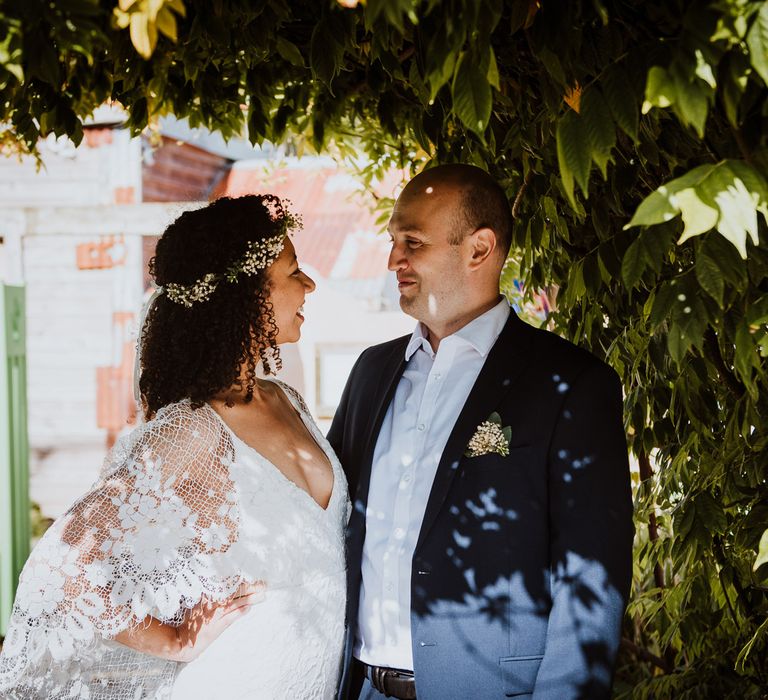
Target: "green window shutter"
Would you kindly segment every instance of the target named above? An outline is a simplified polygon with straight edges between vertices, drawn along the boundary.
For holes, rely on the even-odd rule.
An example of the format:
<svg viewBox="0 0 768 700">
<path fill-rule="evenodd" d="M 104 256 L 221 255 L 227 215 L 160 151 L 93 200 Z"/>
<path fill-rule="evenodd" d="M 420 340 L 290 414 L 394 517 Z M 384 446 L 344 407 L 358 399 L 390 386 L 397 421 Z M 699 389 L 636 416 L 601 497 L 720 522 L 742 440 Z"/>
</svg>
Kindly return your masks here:
<svg viewBox="0 0 768 700">
<path fill-rule="evenodd" d="M 29 554 L 30 544 L 30 520 L 27 415 L 25 304 L 24 288 L 0 284 L 0 635 L 5 636 L 20 572 Z"/>
</svg>

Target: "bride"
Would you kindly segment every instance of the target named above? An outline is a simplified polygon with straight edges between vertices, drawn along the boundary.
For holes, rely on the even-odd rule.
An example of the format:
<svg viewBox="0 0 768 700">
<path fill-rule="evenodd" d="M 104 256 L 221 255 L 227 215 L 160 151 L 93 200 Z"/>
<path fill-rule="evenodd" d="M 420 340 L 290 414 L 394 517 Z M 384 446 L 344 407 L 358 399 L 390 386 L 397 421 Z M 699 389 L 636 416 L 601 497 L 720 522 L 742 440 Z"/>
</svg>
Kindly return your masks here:
<svg viewBox="0 0 768 700">
<path fill-rule="evenodd" d="M 301 224 L 275 196 L 224 197 L 202 209 L 182 214 L 162 235 L 150 268 L 160 289 L 150 304 L 142 332 L 140 391 L 146 422 L 120 441 L 110 453 L 95 485 L 42 537 L 23 570 L 0 662 L 0 696 L 7 698 L 89 698 L 93 700 L 155 698 L 329 699 L 335 695 L 344 631 L 345 577 L 343 530 L 350 510 L 344 473 L 298 393 L 268 374 L 280 364 L 277 345 L 299 339 L 304 298 L 315 284 L 299 267 L 288 232 Z M 259 364 L 268 378 L 256 378 Z"/>
</svg>

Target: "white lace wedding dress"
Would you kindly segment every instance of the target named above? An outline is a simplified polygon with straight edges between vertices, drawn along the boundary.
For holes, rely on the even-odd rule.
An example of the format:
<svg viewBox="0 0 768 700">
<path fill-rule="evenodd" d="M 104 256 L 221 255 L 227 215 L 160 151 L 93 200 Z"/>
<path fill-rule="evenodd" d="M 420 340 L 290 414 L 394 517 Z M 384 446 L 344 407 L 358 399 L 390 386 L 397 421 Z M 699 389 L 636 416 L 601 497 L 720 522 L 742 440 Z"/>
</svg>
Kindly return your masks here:
<svg viewBox="0 0 768 700">
<path fill-rule="evenodd" d="M 334 697 L 339 673 L 344 629 L 345 575 L 343 531 L 350 512 L 346 481 L 338 461 L 295 390 L 279 383 L 332 464 L 335 484 L 325 511 L 310 495 L 287 479 L 277 468 L 234 435 L 209 405 L 194 410 L 186 400 L 163 408 L 156 417 L 127 436 L 111 451 L 96 485 L 50 528 L 33 552 L 22 573 L 10 624 L 0 659 L 0 698 L 120 700 L 161 699 L 327 700 Z M 265 597 L 232 625 L 196 659 L 186 665 L 143 654 L 111 640 L 120 631 L 136 625 L 148 615 L 173 624 L 204 596 L 220 601 L 232 596 L 242 582 L 265 582 Z"/>
</svg>

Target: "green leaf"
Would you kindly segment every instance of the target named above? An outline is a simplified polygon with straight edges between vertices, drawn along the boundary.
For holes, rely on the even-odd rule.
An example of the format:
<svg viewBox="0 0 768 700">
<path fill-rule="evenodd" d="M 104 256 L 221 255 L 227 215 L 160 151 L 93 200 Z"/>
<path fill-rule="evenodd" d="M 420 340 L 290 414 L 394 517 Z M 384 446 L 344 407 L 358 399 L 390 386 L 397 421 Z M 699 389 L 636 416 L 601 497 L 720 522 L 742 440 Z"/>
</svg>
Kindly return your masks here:
<svg viewBox="0 0 768 700">
<path fill-rule="evenodd" d="M 321 81 L 329 87 L 334 77 L 339 73 L 343 47 L 338 44 L 325 17 L 319 21 L 313 30 L 310 42 L 310 65 L 313 77 Z"/>
<path fill-rule="evenodd" d="M 492 98 L 491 89 L 486 76 L 479 69 L 469 52 L 463 52 L 458 61 L 452 85 L 453 111 L 467 128 L 476 134 L 482 139 L 490 117 L 492 104 Z"/>
<path fill-rule="evenodd" d="M 171 9 L 182 17 L 186 17 L 186 8 L 184 4 L 183 0 L 165 0 L 165 6 Z"/>
<path fill-rule="evenodd" d="M 430 102 L 434 101 L 441 88 L 449 82 L 454 75 L 457 59 L 460 52 L 460 48 L 464 41 L 464 36 L 456 31 L 452 31 L 444 27 L 437 31 L 429 43 L 426 53 L 425 66 L 425 79 L 430 88 Z"/>
<path fill-rule="evenodd" d="M 673 196 L 675 204 L 680 210 L 684 223 L 684 230 L 678 241 L 679 245 L 692 237 L 697 236 L 710 230 L 716 226 L 719 216 L 719 210 L 705 203 L 699 196 L 695 188 L 688 188 L 678 192 Z"/>
<path fill-rule="evenodd" d="M 625 230 L 635 226 L 643 225 L 648 226 L 665 222 L 674 218 L 680 213 L 678 208 L 671 200 L 671 193 L 668 186 L 661 186 L 645 198 L 638 207 L 629 223 L 624 226 Z"/>
<path fill-rule="evenodd" d="M 570 306 L 577 302 L 584 294 L 586 290 L 583 275 L 583 261 L 576 261 L 570 268 L 565 287 L 566 304 Z"/>
<path fill-rule="evenodd" d="M 695 74 L 714 90 L 717 86 L 717 85 L 712 66 L 706 59 L 700 48 L 695 50 L 696 63 Z"/>
<path fill-rule="evenodd" d="M 758 549 L 758 554 L 753 566 L 753 571 L 756 571 L 762 565 L 768 563 L 768 528 L 763 533 L 761 537 Z"/>
<path fill-rule="evenodd" d="M 130 15 L 130 34 L 132 43 L 137 52 L 145 59 L 149 59 L 153 53 L 157 40 L 157 30 L 154 22 L 150 21 L 148 15 L 141 12 L 135 12 Z"/>
<path fill-rule="evenodd" d="M 653 66 L 649 71 L 646 82 L 645 97 L 645 101 L 642 107 L 642 113 L 646 114 L 654 107 L 667 108 L 677 100 L 675 83 L 667 71 L 667 70 L 659 66 Z"/>
<path fill-rule="evenodd" d="M 757 222 L 758 209 L 768 218 L 768 190 L 762 177 L 748 166 L 737 161 L 723 161 L 713 168 L 712 173 L 700 183 L 698 191 L 719 209 L 720 214 L 717 225 L 717 230 L 736 247 L 743 259 L 747 258 L 746 239 L 748 234 L 755 246 L 759 245 Z"/>
<path fill-rule="evenodd" d="M 176 18 L 172 11 L 166 6 L 164 6 L 158 11 L 156 19 L 156 25 L 158 30 L 176 44 L 178 39 L 177 32 L 177 23 Z"/>
<path fill-rule="evenodd" d="M 724 283 L 723 277 L 719 265 L 701 250 L 696 254 L 695 270 L 695 274 L 698 281 L 701 286 L 718 304 L 721 308 L 723 307 Z"/>
<path fill-rule="evenodd" d="M 725 532 L 728 524 L 726 515 L 722 507 L 709 493 L 705 491 L 697 495 L 695 499 L 696 511 L 698 515 L 708 530 L 721 534 Z"/>
<path fill-rule="evenodd" d="M 746 315 L 748 325 L 752 326 L 756 326 L 764 324 L 768 324 L 768 293 L 750 305 Z"/>
<path fill-rule="evenodd" d="M 768 358 L 768 333 L 766 333 L 758 340 L 758 347 L 760 354 L 761 358 Z"/>
<path fill-rule="evenodd" d="M 676 538 L 682 539 L 686 537 L 691 530 L 695 519 L 696 511 L 694 501 L 686 500 L 679 505 L 675 512 L 673 521 L 674 525 L 674 534 Z"/>
<path fill-rule="evenodd" d="M 691 345 L 691 340 L 685 333 L 679 324 L 672 324 L 669 330 L 667 337 L 667 345 L 671 356 L 677 365 L 681 366 L 682 361 Z"/>
<path fill-rule="evenodd" d="M 709 257 L 717 262 L 718 266 L 726 281 L 736 288 L 740 288 L 747 283 L 747 275 L 746 264 L 734 247 L 722 236 L 718 234 L 704 237 L 700 248 Z"/>
<path fill-rule="evenodd" d="M 492 423 L 499 425 L 502 425 L 502 422 L 500 414 L 496 412 L 492 412 L 489 416 L 487 420 Z"/>
<path fill-rule="evenodd" d="M 584 261 L 583 274 L 586 291 L 592 296 L 598 293 L 603 282 L 600 268 L 599 255 L 595 252 L 585 257 Z"/>
<path fill-rule="evenodd" d="M 648 113 L 653 107 L 664 108 L 672 106 L 682 123 L 693 126 L 702 138 L 710 104 L 714 96 L 714 79 L 711 68 L 702 55 L 697 57 L 699 63 L 690 70 L 674 61 L 668 70 L 659 66 L 653 66 L 649 71 L 646 83 L 645 99 L 642 109 L 643 114 Z"/>
<path fill-rule="evenodd" d="M 712 87 L 702 80 L 692 78 L 674 63 L 672 73 L 675 86 L 676 98 L 673 105 L 674 110 L 684 124 L 692 125 L 696 130 L 700 138 L 703 138 L 709 107 L 709 102 L 714 93 Z"/>
<path fill-rule="evenodd" d="M 647 267 L 648 262 L 641 237 L 637 237 L 627 249 L 622 260 L 622 265 L 621 270 L 622 278 L 627 289 L 632 289 L 636 287 Z"/>
<path fill-rule="evenodd" d="M 738 655 L 734 664 L 737 671 L 741 673 L 745 672 L 745 664 L 753 649 L 755 644 L 759 641 L 762 636 L 768 634 L 768 616 L 760 625 L 757 629 L 754 634 L 741 650 Z"/>
<path fill-rule="evenodd" d="M 739 128 L 739 106 L 748 82 L 748 78 L 751 68 L 747 57 L 739 53 L 732 53 L 723 61 L 726 65 L 721 93 L 727 117 L 732 126 Z"/>
<path fill-rule="evenodd" d="M 293 43 L 281 36 L 278 36 L 276 46 L 278 52 L 281 57 L 288 62 L 297 67 L 304 67 L 304 59 L 298 47 Z"/>
<path fill-rule="evenodd" d="M 753 21 L 752 25 L 746 37 L 746 42 L 749 49 L 750 59 L 752 66 L 762 79 L 764 83 L 768 86 L 768 2 L 763 2 Z"/>
<path fill-rule="evenodd" d="M 562 87 L 567 87 L 567 83 L 564 71 L 559 57 L 552 51 L 545 47 L 538 52 L 537 56 L 544 66 L 549 75 Z"/>
<path fill-rule="evenodd" d="M 702 350 L 704 336 L 709 320 L 709 315 L 706 307 L 702 302 L 699 296 L 693 293 L 688 296 L 685 303 L 681 302 L 677 308 L 678 313 L 674 322 L 679 326 L 682 332 L 682 338 L 688 343 Z"/>
<path fill-rule="evenodd" d="M 669 318 L 678 293 L 678 287 L 674 281 L 666 281 L 657 289 L 652 308 L 649 317 L 649 324 L 654 331 L 661 323 Z"/>
<path fill-rule="evenodd" d="M 597 164 L 605 180 L 607 173 L 607 164 L 610 158 L 611 151 L 616 141 L 615 128 L 611 114 L 601 92 L 595 86 L 584 91 L 581 97 L 581 105 L 579 119 L 584 120 L 584 127 L 589 139 L 591 159 Z"/>
<path fill-rule="evenodd" d="M 61 73 L 58 54 L 55 46 L 51 41 L 46 41 L 40 36 L 35 35 L 29 39 L 30 46 L 29 65 L 29 73 L 54 86 L 58 89 L 60 80 Z"/>
<path fill-rule="evenodd" d="M 498 90 L 500 90 L 500 77 L 497 63 L 494 50 L 493 50 L 492 46 L 489 46 L 489 59 L 487 76 L 487 80 L 489 84 Z"/>
<path fill-rule="evenodd" d="M 748 325 L 743 321 L 737 328 L 735 339 L 735 349 L 734 366 L 737 372 L 745 384 L 750 384 L 752 380 L 752 368 L 756 361 L 756 348 Z"/>
<path fill-rule="evenodd" d="M 654 225 L 672 218 L 682 212 L 686 227 L 680 242 L 709 230 L 714 225 L 720 233 L 736 247 L 743 259 L 747 257 L 746 240 L 748 234 L 755 245 L 759 245 L 757 218 L 758 211 L 768 220 L 768 185 L 762 175 L 750 165 L 738 160 L 726 160 L 714 165 L 705 165 L 695 168 L 685 175 L 668 182 L 643 200 L 626 228 L 638 225 Z"/>
<path fill-rule="evenodd" d="M 629 77 L 624 70 L 617 66 L 613 66 L 607 70 L 601 84 L 604 96 L 614 120 L 619 127 L 636 142 L 638 137 L 639 105 L 630 85 Z"/>
<path fill-rule="evenodd" d="M 578 183 L 585 195 L 587 194 L 589 174 L 591 165 L 590 143 L 589 138 L 578 115 L 573 110 L 569 110 L 558 122 L 556 136 L 558 160 L 561 175 L 566 193 L 572 205 L 576 206 L 574 195 L 574 181 Z"/>
<path fill-rule="evenodd" d="M 7 62 L 3 62 L 0 58 L 0 63 L 2 63 L 2 68 L 3 68 L 14 76 L 20 84 L 24 81 L 24 76 L 23 67 L 19 64 Z"/>
<path fill-rule="evenodd" d="M 248 115 L 248 137 L 251 144 L 261 143 L 268 132 L 269 126 L 269 118 L 265 111 L 262 101 L 256 95 L 250 101 Z"/>
</svg>

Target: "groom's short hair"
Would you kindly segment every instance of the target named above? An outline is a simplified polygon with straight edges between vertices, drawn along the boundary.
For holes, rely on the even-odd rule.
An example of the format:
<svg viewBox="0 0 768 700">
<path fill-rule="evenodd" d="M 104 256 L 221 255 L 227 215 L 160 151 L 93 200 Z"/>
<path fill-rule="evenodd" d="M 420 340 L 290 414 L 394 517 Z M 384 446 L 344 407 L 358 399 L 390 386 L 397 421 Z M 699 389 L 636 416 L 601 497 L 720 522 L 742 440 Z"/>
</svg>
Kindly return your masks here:
<svg viewBox="0 0 768 700">
<path fill-rule="evenodd" d="M 494 231 L 501 256 L 506 259 L 511 244 L 513 219 L 509 201 L 502 187 L 484 170 L 476 166 L 464 164 L 449 164 L 438 166 L 434 169 L 433 176 L 444 182 L 458 187 L 462 196 L 457 208 L 457 218 L 454 230 L 449 237 L 449 242 L 454 245 L 460 243 L 466 235 L 480 228 L 488 228 Z"/>
</svg>

